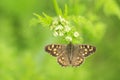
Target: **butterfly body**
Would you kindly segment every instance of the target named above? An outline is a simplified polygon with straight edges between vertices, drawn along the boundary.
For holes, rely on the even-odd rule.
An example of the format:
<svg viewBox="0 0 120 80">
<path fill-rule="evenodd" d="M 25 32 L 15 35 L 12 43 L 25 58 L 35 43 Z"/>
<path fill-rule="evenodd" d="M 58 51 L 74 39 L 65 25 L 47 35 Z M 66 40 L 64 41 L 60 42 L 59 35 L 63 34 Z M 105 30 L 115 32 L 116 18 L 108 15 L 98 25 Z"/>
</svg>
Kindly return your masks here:
<svg viewBox="0 0 120 80">
<path fill-rule="evenodd" d="M 53 56 L 57 57 L 57 60 L 60 65 L 65 66 L 78 66 L 83 63 L 84 59 L 84 57 L 86 57 L 97 50 L 96 49 L 94 46 L 88 45 L 74 45 L 70 42 L 68 45 L 54 44 L 47 45 L 45 48 L 45 51 L 49 53 Z"/>
</svg>

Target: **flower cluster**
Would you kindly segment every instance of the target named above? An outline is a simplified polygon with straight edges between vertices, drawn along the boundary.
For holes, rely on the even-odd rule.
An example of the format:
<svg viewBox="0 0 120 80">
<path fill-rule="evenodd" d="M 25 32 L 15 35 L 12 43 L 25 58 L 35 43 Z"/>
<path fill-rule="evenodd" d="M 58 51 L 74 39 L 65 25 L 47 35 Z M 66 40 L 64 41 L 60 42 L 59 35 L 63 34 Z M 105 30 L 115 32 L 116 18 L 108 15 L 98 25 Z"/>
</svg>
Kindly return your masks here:
<svg viewBox="0 0 120 80">
<path fill-rule="evenodd" d="M 80 35 L 79 34 L 77 31 L 71 32 L 73 31 L 69 24 L 69 22 L 60 16 L 59 17 L 54 19 L 50 27 L 50 29 L 53 31 L 53 35 L 56 37 L 60 36 L 61 37 L 65 37 L 63 38 L 67 41 L 72 41 L 73 36 L 74 37 L 76 38 Z M 72 36 L 71 34 L 72 32 Z"/>
</svg>

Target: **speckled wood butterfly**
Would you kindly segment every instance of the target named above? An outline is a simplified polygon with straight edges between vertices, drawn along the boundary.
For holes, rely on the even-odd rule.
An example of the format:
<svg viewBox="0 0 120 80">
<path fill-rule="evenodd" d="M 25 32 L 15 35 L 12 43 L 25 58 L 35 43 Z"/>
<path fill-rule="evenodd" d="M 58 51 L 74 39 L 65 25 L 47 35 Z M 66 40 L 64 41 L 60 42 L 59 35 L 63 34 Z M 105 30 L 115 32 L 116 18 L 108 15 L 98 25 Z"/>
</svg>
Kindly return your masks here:
<svg viewBox="0 0 120 80">
<path fill-rule="evenodd" d="M 96 47 L 89 45 L 74 45 L 70 42 L 68 45 L 54 44 L 47 45 L 45 48 L 45 51 L 49 53 L 53 56 L 57 57 L 57 60 L 60 65 L 65 66 L 71 66 L 69 65 L 74 66 L 78 66 L 83 63 L 84 59 L 84 57 L 86 57 L 90 55 L 91 54 L 96 51 Z"/>
</svg>

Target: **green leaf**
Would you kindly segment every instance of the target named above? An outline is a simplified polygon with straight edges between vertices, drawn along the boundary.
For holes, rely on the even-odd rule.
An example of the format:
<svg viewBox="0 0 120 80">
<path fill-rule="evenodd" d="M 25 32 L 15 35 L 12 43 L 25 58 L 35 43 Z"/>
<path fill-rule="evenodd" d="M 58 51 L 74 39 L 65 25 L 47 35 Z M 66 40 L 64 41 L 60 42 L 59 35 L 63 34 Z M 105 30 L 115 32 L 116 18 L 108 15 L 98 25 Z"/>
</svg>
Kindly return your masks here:
<svg viewBox="0 0 120 80">
<path fill-rule="evenodd" d="M 44 26 L 49 26 L 50 25 L 52 21 L 52 17 L 48 16 L 47 14 L 43 13 L 44 17 L 39 15 L 35 13 L 33 14 L 38 18 L 38 22 L 42 24 Z"/>
</svg>

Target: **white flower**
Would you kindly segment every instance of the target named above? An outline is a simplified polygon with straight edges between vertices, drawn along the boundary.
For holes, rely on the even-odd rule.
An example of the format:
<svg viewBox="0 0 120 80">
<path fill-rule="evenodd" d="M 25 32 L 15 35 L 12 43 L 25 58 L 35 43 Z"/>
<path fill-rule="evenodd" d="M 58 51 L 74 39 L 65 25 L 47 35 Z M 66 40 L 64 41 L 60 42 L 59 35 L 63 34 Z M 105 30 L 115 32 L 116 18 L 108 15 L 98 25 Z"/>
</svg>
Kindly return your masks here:
<svg viewBox="0 0 120 80">
<path fill-rule="evenodd" d="M 78 32 L 74 32 L 74 37 L 78 37 L 79 35 L 79 33 Z"/>
<path fill-rule="evenodd" d="M 59 36 L 63 36 L 64 35 L 63 32 L 59 32 Z"/>
<path fill-rule="evenodd" d="M 68 36 L 64 38 L 68 41 L 72 41 L 72 37 Z"/>
<path fill-rule="evenodd" d="M 60 22 L 65 22 L 65 19 L 60 16 L 59 15 Z"/>
<path fill-rule="evenodd" d="M 58 36 L 58 32 L 55 31 L 53 34 L 56 38 Z"/>
<path fill-rule="evenodd" d="M 50 30 L 53 30 L 55 26 L 53 25 L 51 25 L 50 28 Z"/>
<path fill-rule="evenodd" d="M 57 19 L 56 21 L 55 19 L 52 23 L 52 25 L 57 25 L 58 23 Z"/>
<path fill-rule="evenodd" d="M 59 15 L 59 19 L 62 24 L 68 24 L 68 21 L 63 18 L 60 16 Z"/>
<path fill-rule="evenodd" d="M 63 26 L 61 25 L 59 25 L 55 27 L 55 30 L 62 30 L 63 28 Z"/>
<path fill-rule="evenodd" d="M 67 24 L 65 27 L 65 32 L 69 32 L 71 29 Z"/>
</svg>

